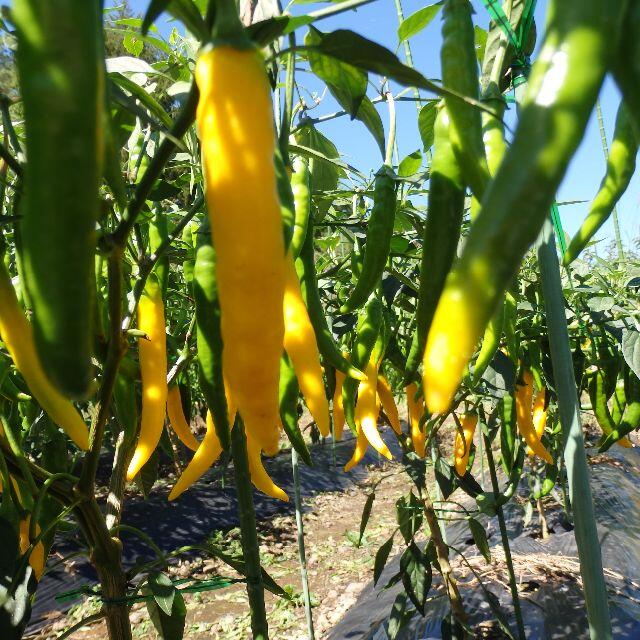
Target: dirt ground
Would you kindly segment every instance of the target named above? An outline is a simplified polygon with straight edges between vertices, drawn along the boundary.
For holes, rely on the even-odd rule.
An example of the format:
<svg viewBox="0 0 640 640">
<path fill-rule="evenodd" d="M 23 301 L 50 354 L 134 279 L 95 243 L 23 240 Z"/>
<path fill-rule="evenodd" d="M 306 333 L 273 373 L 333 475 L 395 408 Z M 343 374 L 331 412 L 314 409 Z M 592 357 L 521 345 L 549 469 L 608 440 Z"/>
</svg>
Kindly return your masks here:
<svg viewBox="0 0 640 640">
<path fill-rule="evenodd" d="M 371 580 L 374 555 L 395 524 L 394 502 L 406 489 L 407 478 L 398 464 L 388 463 L 381 467 L 371 467 L 366 480 L 347 491 L 320 494 L 304 502 L 304 525 L 308 570 L 316 638 L 321 640 L 355 602 L 366 583 Z M 295 516 L 279 516 L 258 524 L 262 565 L 278 584 L 294 596 L 292 603 L 266 593 L 266 606 L 272 637 L 286 637 L 292 640 L 306 640 L 307 636 L 298 554 Z M 219 590 L 185 595 L 187 614 L 184 637 L 192 639 L 241 640 L 251 636 L 246 591 L 242 583 Z M 201 580 L 208 579 L 217 574 L 232 577 L 238 577 L 229 567 L 218 560 L 206 557 L 199 557 L 180 562 L 169 571 L 173 579 L 189 577 Z M 89 600 L 49 626 L 46 631 L 32 638 L 39 640 L 54 638 L 74 624 L 99 609 L 99 603 Z M 148 636 L 155 637 L 155 631 L 143 602 L 133 606 L 130 616 L 134 638 Z M 373 510 L 362 543 L 358 547 L 358 535 L 363 507 L 373 484 L 383 477 L 383 481 L 377 489 Z M 240 551 L 239 530 L 229 531 L 212 531 L 210 540 L 227 552 Z M 72 638 L 79 640 L 102 640 L 107 636 L 104 621 L 77 629 Z"/>
</svg>

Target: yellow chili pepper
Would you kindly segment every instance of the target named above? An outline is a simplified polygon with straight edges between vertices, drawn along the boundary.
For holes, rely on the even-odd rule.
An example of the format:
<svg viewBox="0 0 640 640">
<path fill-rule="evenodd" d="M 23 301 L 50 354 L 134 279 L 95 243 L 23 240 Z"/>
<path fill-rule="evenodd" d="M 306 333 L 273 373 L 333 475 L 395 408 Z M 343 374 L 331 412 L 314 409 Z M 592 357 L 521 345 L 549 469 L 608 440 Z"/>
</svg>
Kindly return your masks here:
<svg viewBox="0 0 640 640">
<path fill-rule="evenodd" d="M 280 360 L 284 336 L 283 303 L 285 272 L 284 241 L 274 162 L 276 144 L 269 84 L 259 53 L 253 49 L 238 49 L 225 43 L 204 50 L 197 60 L 195 75 L 200 94 L 197 114 L 204 168 L 207 201 L 214 245 L 217 257 L 216 271 L 221 313 L 221 329 L 223 344 L 223 369 L 230 393 L 253 440 L 267 447 L 278 438 Z"/>
<path fill-rule="evenodd" d="M 426 435 L 423 429 L 420 425 L 421 420 L 424 415 L 424 411 L 423 402 L 414 400 L 418 390 L 416 383 L 411 383 L 405 388 L 407 397 L 408 414 L 411 432 L 411 438 L 415 453 L 424 459 L 425 453 Z"/>
<path fill-rule="evenodd" d="M 138 305 L 138 328 L 147 334 L 148 339 L 140 338 L 138 342 L 140 367 L 142 383 L 142 408 L 140 432 L 137 445 L 127 471 L 127 480 L 132 480 L 151 456 L 159 442 L 164 424 L 168 391 L 166 378 L 167 374 L 166 333 L 163 302 L 159 283 L 155 277 L 150 276 Z"/>
<path fill-rule="evenodd" d="M 365 371 L 367 379 L 359 383 L 358 398 L 355 410 L 355 417 L 356 425 L 360 425 L 361 430 L 372 447 L 387 459 L 391 460 L 392 456 L 387 446 L 382 439 L 378 430 L 377 421 L 379 415 L 380 405 L 376 389 L 377 387 L 377 369 L 376 362 L 370 360 L 367 365 Z"/>
<path fill-rule="evenodd" d="M 287 502 L 289 499 L 286 493 L 274 483 L 264 467 L 261 458 L 261 447 L 260 442 L 256 440 L 247 432 L 247 447 L 248 463 L 251 481 L 256 488 L 263 493 L 277 499 Z"/>
<path fill-rule="evenodd" d="M 45 567 L 46 560 L 44 546 L 41 540 L 32 549 L 29 558 L 29 563 L 33 570 L 36 580 L 39 581 Z M 30 516 L 20 520 L 19 527 L 19 540 L 20 554 L 23 555 L 27 552 L 31 543 L 29 538 Z M 40 526 L 37 523 L 34 530 L 37 537 L 41 531 Z"/>
<path fill-rule="evenodd" d="M 333 399 L 333 419 L 334 437 L 336 441 L 341 441 L 345 424 L 345 419 L 342 395 L 342 388 L 346 375 L 336 369 L 335 376 L 335 389 Z"/>
<path fill-rule="evenodd" d="M 206 423 L 206 432 L 204 437 L 193 457 L 172 489 L 168 497 L 170 501 L 174 500 L 195 483 L 215 462 L 219 457 L 222 451 L 222 448 L 216 432 L 215 426 L 210 412 L 207 410 Z"/>
<path fill-rule="evenodd" d="M 454 450 L 454 464 L 456 472 L 461 476 L 464 476 L 468 464 L 473 438 L 478 421 L 478 416 L 474 413 L 464 413 L 461 418 L 462 435 L 457 428 L 456 431 Z"/>
<path fill-rule="evenodd" d="M 357 423 L 356 444 L 352 457 L 346 464 L 343 471 L 347 472 L 362 461 L 368 447 L 368 441 L 363 431 L 360 423 Z"/>
<path fill-rule="evenodd" d="M 545 407 L 546 397 L 546 389 L 541 389 L 536 395 L 533 402 L 532 419 L 534 430 L 538 439 L 541 439 L 545 429 L 547 420 L 547 411 Z M 534 455 L 533 449 L 527 446 L 526 453 L 531 456 Z"/>
<path fill-rule="evenodd" d="M 377 383 L 377 392 L 380 398 L 383 409 L 388 418 L 392 428 L 396 434 L 401 435 L 402 433 L 398 410 L 391 388 L 387 379 L 381 374 L 379 373 Z"/>
<path fill-rule="evenodd" d="M 178 437 L 183 444 L 193 451 L 197 451 L 200 445 L 199 441 L 195 437 L 190 428 L 183 411 L 182 402 L 179 389 L 177 385 L 173 385 L 168 389 L 167 404 L 167 412 L 171 426 Z"/>
<path fill-rule="evenodd" d="M 326 437 L 330 435 L 330 426 L 329 407 L 325 392 L 320 357 L 314 331 L 301 292 L 300 285 L 291 253 L 288 253 L 286 259 L 285 286 L 283 301 L 284 324 L 285 328 L 284 337 L 284 348 L 292 362 L 301 391 L 309 410 L 315 421 L 322 436 Z"/>
<path fill-rule="evenodd" d="M 62 428 L 81 450 L 89 449 L 89 436 L 87 427 L 79 412 L 68 399 L 61 395 L 47 378 L 35 349 L 32 329 L 18 303 L 16 295 L 5 267 L 4 262 L 0 259 L 0 337 L 4 343 L 17 369 L 21 373 L 33 396 L 55 424 Z"/>
<path fill-rule="evenodd" d="M 515 399 L 517 423 L 518 430 L 533 453 L 549 464 L 553 464 L 553 460 L 548 452 L 541 442 L 535 430 L 532 414 L 533 378 L 530 370 L 525 370 L 522 375 L 522 383 L 516 385 Z"/>
</svg>

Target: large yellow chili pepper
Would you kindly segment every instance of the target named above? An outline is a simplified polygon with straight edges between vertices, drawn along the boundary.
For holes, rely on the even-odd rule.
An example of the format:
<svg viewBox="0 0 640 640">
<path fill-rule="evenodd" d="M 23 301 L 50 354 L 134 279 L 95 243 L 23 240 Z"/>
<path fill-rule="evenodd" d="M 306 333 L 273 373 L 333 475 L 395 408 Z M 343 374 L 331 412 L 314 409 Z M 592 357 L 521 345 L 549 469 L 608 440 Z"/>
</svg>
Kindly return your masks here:
<svg viewBox="0 0 640 640">
<path fill-rule="evenodd" d="M 148 339 L 138 339 L 140 368 L 142 383 L 142 408 L 140 432 L 137 445 L 127 471 L 127 480 L 132 480 L 151 456 L 158 444 L 163 430 L 168 391 L 167 382 L 166 330 L 161 289 L 156 278 L 150 275 L 138 305 L 138 328 L 148 335 Z"/>
<path fill-rule="evenodd" d="M 333 399 L 333 421 L 334 437 L 336 441 L 341 441 L 345 424 L 344 406 L 342 396 L 342 388 L 346 375 L 336 369 L 335 376 L 335 389 Z"/>
<path fill-rule="evenodd" d="M 533 378 L 530 370 L 525 370 L 522 375 L 522 384 L 516 384 L 516 390 L 515 397 L 517 424 L 518 430 L 533 453 L 549 464 L 553 464 L 553 460 L 541 441 L 535 430 L 532 414 Z"/>
<path fill-rule="evenodd" d="M 464 476 L 469 459 L 473 438 L 478 421 L 478 417 L 476 413 L 471 413 L 467 412 L 461 416 L 461 423 L 462 435 L 457 428 L 456 431 L 454 450 L 454 464 L 456 472 L 461 476 Z"/>
<path fill-rule="evenodd" d="M 173 385 L 168 389 L 167 404 L 167 412 L 171 426 L 178 437 L 183 444 L 193 451 L 197 451 L 200 445 L 199 441 L 195 437 L 190 428 L 183 411 L 182 402 L 179 389 L 177 385 Z"/>
<path fill-rule="evenodd" d="M 284 242 L 274 163 L 275 137 L 270 90 L 262 61 L 255 48 L 239 49 L 226 44 L 204 49 L 197 60 L 195 76 L 200 93 L 197 115 L 204 167 L 207 201 L 214 245 L 217 257 L 216 271 L 221 313 L 221 330 L 223 342 L 223 369 L 230 393 L 243 419 L 248 433 L 265 447 L 278 438 L 280 360 L 284 336 L 283 301 L 285 275 Z"/>
<path fill-rule="evenodd" d="M 284 324 L 285 328 L 284 337 L 284 347 L 293 365 L 300 388 L 308 408 L 315 421 L 322 436 L 327 437 L 330 433 L 329 405 L 326 396 L 319 354 L 314 330 L 309 318 L 308 312 L 302 297 L 300 285 L 291 253 L 286 256 L 285 287 L 283 302 Z"/>
<path fill-rule="evenodd" d="M 4 343 L 15 365 L 27 384 L 32 395 L 56 425 L 63 429 L 79 448 L 85 450 L 89 448 L 88 429 L 80 414 L 70 401 L 59 393 L 46 376 L 36 352 L 32 329 L 18 303 L 16 295 L 5 267 L 4 262 L 0 259 L 0 337 Z"/>
<path fill-rule="evenodd" d="M 365 371 L 367 379 L 360 382 L 359 387 L 357 404 L 355 410 L 355 419 L 356 423 L 360 428 L 368 441 L 375 450 L 391 461 L 392 456 L 387 446 L 382 439 L 378 430 L 377 421 L 379 415 L 380 405 L 377 393 L 377 369 L 376 362 L 370 360 L 367 365 Z"/>
<path fill-rule="evenodd" d="M 380 373 L 377 380 L 377 392 L 385 413 L 388 418 L 392 428 L 396 434 L 401 435 L 402 433 L 398 410 L 391 388 L 387 379 Z"/>
<path fill-rule="evenodd" d="M 420 424 L 421 420 L 424 415 L 424 409 L 423 404 L 420 400 L 416 401 L 415 397 L 418 391 L 416 383 L 411 383 L 405 388 L 407 397 L 408 414 L 410 426 L 411 438 L 415 453 L 419 456 L 423 458 L 425 457 L 426 434 Z"/>
<path fill-rule="evenodd" d="M 36 580 L 39 581 L 45 567 L 46 560 L 44 546 L 41 540 L 32 549 L 29 558 L 29 563 L 33 570 Z M 31 543 L 29 538 L 30 516 L 20 520 L 19 527 L 19 540 L 20 554 L 24 555 L 27 551 Z M 40 526 L 36 523 L 35 530 L 36 537 L 41 531 Z"/>
<path fill-rule="evenodd" d="M 289 499 L 287 495 L 281 488 L 276 485 L 268 474 L 263 465 L 261 458 L 261 447 L 260 442 L 256 440 L 247 432 L 247 449 L 248 463 L 251 481 L 258 490 L 274 498 L 287 502 Z"/>
<path fill-rule="evenodd" d="M 193 457 L 185 469 L 172 489 L 168 497 L 170 501 L 174 500 L 195 483 L 215 462 L 219 457 L 222 451 L 222 447 L 218 438 L 213 420 L 210 412 L 207 410 L 206 423 L 206 432 L 204 437 Z"/>
</svg>

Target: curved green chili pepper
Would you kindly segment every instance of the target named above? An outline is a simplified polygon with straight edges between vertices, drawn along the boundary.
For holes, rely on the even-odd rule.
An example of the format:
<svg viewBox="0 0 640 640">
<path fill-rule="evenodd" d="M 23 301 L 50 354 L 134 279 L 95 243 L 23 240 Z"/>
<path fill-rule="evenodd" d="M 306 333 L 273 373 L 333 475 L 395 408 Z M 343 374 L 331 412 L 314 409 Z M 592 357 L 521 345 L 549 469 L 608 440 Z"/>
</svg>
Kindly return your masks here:
<svg viewBox="0 0 640 640">
<path fill-rule="evenodd" d="M 210 242 L 210 234 L 201 229 L 194 270 L 194 294 L 196 310 L 197 352 L 200 385 L 207 405 L 212 415 L 217 435 L 222 447 L 227 451 L 230 445 L 229 419 L 222 365 L 222 340 L 220 326 L 220 311 L 216 278 L 215 274 L 216 254 Z"/>
<path fill-rule="evenodd" d="M 292 187 L 287 170 L 279 150 L 277 147 L 274 157 L 274 161 L 276 173 L 277 190 L 281 208 L 281 213 L 283 224 L 283 229 L 285 244 L 285 252 L 287 251 L 291 243 L 294 230 L 295 212 L 294 195 L 292 191 Z"/>
<path fill-rule="evenodd" d="M 194 227 L 197 228 L 194 222 L 185 226 L 182 233 L 182 241 L 185 246 L 186 255 L 183 264 L 183 274 L 189 293 L 192 294 L 194 273 L 195 260 Z"/>
<path fill-rule="evenodd" d="M 515 460 L 515 452 L 517 440 L 515 401 L 512 393 L 508 393 L 500 399 L 500 403 L 499 407 L 501 427 L 500 434 L 500 441 L 501 463 L 506 474 L 510 473 Z"/>
<path fill-rule="evenodd" d="M 475 45 L 475 35 L 472 17 L 472 6 L 468 0 L 446 0 L 443 9 L 443 16 L 441 58 L 442 76 L 444 85 L 460 94 L 478 100 L 479 92 L 478 66 Z M 482 198 L 489 180 L 489 174 L 483 141 L 481 112 L 478 108 L 452 96 L 445 96 L 445 102 L 451 118 L 451 127 L 450 136 L 453 149 L 459 162 L 465 181 L 478 199 Z"/>
<path fill-rule="evenodd" d="M 311 200 L 310 173 L 308 160 L 298 155 L 293 162 L 293 173 L 291 179 L 291 184 L 294 200 L 295 217 L 291 242 L 291 247 L 292 255 L 296 258 L 299 256 L 306 237 L 311 209 Z"/>
<path fill-rule="evenodd" d="M 294 368 L 287 354 L 283 353 L 280 368 L 279 397 L 279 407 L 282 426 L 291 444 L 298 453 L 303 461 L 309 466 L 313 464 L 306 444 L 298 426 L 298 405 L 299 387 Z"/>
<path fill-rule="evenodd" d="M 611 65 L 619 21 L 625 3 L 620 0 L 613 3 L 603 0 L 584 2 L 557 0 L 550 3 L 550 18 L 541 52 L 533 66 L 516 133 L 503 162 L 483 197 L 481 212 L 472 226 L 461 256 L 449 275 L 434 317 L 424 356 L 424 387 L 429 410 L 439 413 L 448 409 L 467 365 L 484 330 L 528 249 L 538 236 L 568 165 L 582 138 L 606 73 Z"/>
<path fill-rule="evenodd" d="M 440 106 L 434 125 L 434 147 L 430 176 L 426 223 L 424 228 L 419 291 L 416 312 L 416 327 L 405 369 L 404 386 L 415 380 L 418 367 L 422 357 L 426 340 L 437 304 L 447 275 L 456 255 L 464 210 L 465 188 L 458 162 L 454 154 L 449 135 L 451 130 L 450 120 L 446 106 Z"/>
<path fill-rule="evenodd" d="M 627 384 L 625 379 L 629 373 L 625 366 L 625 369 L 618 378 L 612 400 L 611 416 L 615 426 L 618 427 L 622 419 L 626 406 L 626 398 L 625 387 Z"/>
<path fill-rule="evenodd" d="M 76 1 L 16 0 L 11 12 L 17 29 L 17 59 L 26 133 L 25 204 L 22 222 L 23 258 L 26 283 L 34 313 L 32 324 L 37 348 L 44 367 L 52 381 L 70 397 L 83 398 L 89 390 L 93 372 L 92 364 L 94 272 L 97 221 L 100 209 L 99 187 L 102 177 L 103 147 L 104 74 L 101 3 L 96 0 Z"/>
<path fill-rule="evenodd" d="M 604 369 L 598 368 L 595 372 L 590 375 L 587 385 L 587 389 L 593 411 L 599 426 L 602 430 L 605 437 L 612 433 L 616 428 L 610 413 L 607 402 L 606 383 L 606 375 Z"/>
<path fill-rule="evenodd" d="M 591 204 L 588 215 L 577 233 L 572 239 L 563 256 L 564 265 L 570 264 L 581 252 L 609 217 L 618 201 L 627 189 L 635 171 L 637 154 L 639 143 L 638 137 L 634 131 L 634 124 L 624 101 L 619 107 L 616 119 L 614 134 L 607 162 L 606 172 L 599 189 Z"/>
<path fill-rule="evenodd" d="M 381 332 L 384 317 L 382 304 L 377 298 L 371 297 L 359 315 L 358 323 L 355 340 L 352 348 L 350 360 L 352 364 L 362 370 L 366 367 Z M 345 378 L 342 389 L 342 395 L 345 419 L 351 430 L 356 434 L 355 411 L 355 403 L 359 381 L 353 378 Z"/>
<path fill-rule="evenodd" d="M 627 385 L 625 392 L 627 403 L 623 416 L 619 425 L 600 442 L 599 452 L 603 452 L 607 450 L 616 442 L 627 435 L 632 431 L 640 427 L 640 381 L 634 372 L 630 371 L 627 380 Z"/>
<path fill-rule="evenodd" d="M 504 304 L 500 304 L 492 317 L 484 333 L 480 350 L 473 369 L 473 384 L 477 384 L 493 359 L 499 347 L 504 324 Z"/>
<path fill-rule="evenodd" d="M 361 380 L 365 378 L 365 374 L 357 368 L 344 357 L 341 350 L 336 343 L 328 326 L 319 294 L 317 278 L 315 268 L 314 245 L 314 235 L 313 220 L 309 219 L 306 237 L 301 250 L 299 258 L 296 262 L 296 270 L 300 279 L 302 295 L 308 311 L 310 320 L 313 326 L 319 351 L 323 358 L 329 363 L 347 376 Z"/>
<path fill-rule="evenodd" d="M 383 165 L 376 175 L 374 185 L 374 201 L 367 227 L 366 241 L 361 272 L 358 276 L 357 283 L 349 298 L 340 309 L 341 313 L 348 313 L 364 305 L 371 294 L 379 283 L 389 255 L 394 226 L 396 206 L 396 183 L 387 166 Z"/>
</svg>

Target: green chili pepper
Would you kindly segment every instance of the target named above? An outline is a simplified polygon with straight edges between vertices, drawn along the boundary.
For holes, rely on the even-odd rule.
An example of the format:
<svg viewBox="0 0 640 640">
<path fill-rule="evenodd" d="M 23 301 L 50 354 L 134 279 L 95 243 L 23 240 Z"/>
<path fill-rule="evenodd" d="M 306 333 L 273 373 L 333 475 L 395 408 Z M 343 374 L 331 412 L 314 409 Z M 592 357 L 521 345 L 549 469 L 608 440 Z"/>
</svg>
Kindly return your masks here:
<svg viewBox="0 0 640 640">
<path fill-rule="evenodd" d="M 419 291 L 416 312 L 416 327 L 405 369 L 405 386 L 415 380 L 434 312 L 448 273 L 456 255 L 464 209 L 465 189 L 458 162 L 454 154 L 449 136 L 451 128 L 448 112 L 445 106 L 441 104 L 434 125 L 434 145 L 430 176 L 426 223 L 424 228 Z"/>
<path fill-rule="evenodd" d="M 428 408 L 439 413 L 448 409 L 467 364 L 503 293 L 512 279 L 526 252 L 537 237 L 549 211 L 568 164 L 581 140 L 606 73 L 611 65 L 623 1 L 550 1 L 550 18 L 541 52 L 533 67 L 515 136 L 502 164 L 483 197 L 481 212 L 472 226 L 462 253 L 447 279 L 428 337 L 424 360 L 424 385 Z"/>
<path fill-rule="evenodd" d="M 291 179 L 291 186 L 293 193 L 295 209 L 295 215 L 292 239 L 291 240 L 291 250 L 295 259 L 299 256 L 306 237 L 310 217 L 311 205 L 310 176 L 308 160 L 298 155 L 293 162 L 293 173 Z"/>
<path fill-rule="evenodd" d="M 613 444 L 629 434 L 632 431 L 640 427 L 640 381 L 634 372 L 630 371 L 626 379 L 627 385 L 625 392 L 627 403 L 625 410 L 620 423 L 616 428 L 601 441 L 599 448 L 599 452 L 603 452 L 609 449 Z"/>
<path fill-rule="evenodd" d="M 222 447 L 227 451 L 230 445 L 229 421 L 222 365 L 222 340 L 220 328 L 220 310 L 215 272 L 216 258 L 215 251 L 210 243 L 210 231 L 207 227 L 201 230 L 196 256 L 194 271 L 194 295 L 196 308 L 197 354 L 199 366 L 199 378 L 201 389 L 208 407 L 211 412 L 219 441 Z"/>
<path fill-rule="evenodd" d="M 517 439 L 516 414 L 514 397 L 512 393 L 508 393 L 500 399 L 499 411 L 501 426 L 500 436 L 501 446 L 501 463 L 506 474 L 509 474 L 514 464 Z"/>
<path fill-rule="evenodd" d="M 295 263 L 301 286 L 302 295 L 308 311 L 310 320 L 313 326 L 319 351 L 323 358 L 330 364 L 346 375 L 360 380 L 365 378 L 365 374 L 346 359 L 336 343 L 328 326 L 320 298 L 315 266 L 313 235 L 314 236 L 313 222 L 310 217 L 308 224 L 306 237 L 301 250 L 299 259 Z"/>
<path fill-rule="evenodd" d="M 10 377 L 10 365 L 8 361 L 3 358 L 0 361 L 0 395 L 6 399 L 14 402 L 31 401 L 31 396 L 21 391 L 16 385 Z"/>
<path fill-rule="evenodd" d="M 155 254 L 163 242 L 167 240 L 169 235 L 166 215 L 159 206 L 157 206 L 152 219 L 149 224 L 149 246 L 151 254 Z M 168 283 L 169 267 L 169 261 L 166 252 L 155 264 L 153 270 L 157 277 L 160 284 L 163 299 L 166 300 Z"/>
<path fill-rule="evenodd" d="M 606 385 L 606 375 L 604 369 L 598 368 L 595 372 L 590 375 L 587 385 L 587 388 L 593 411 L 599 426 L 602 430 L 605 437 L 612 433 L 616 428 L 610 413 L 607 402 Z"/>
<path fill-rule="evenodd" d="M 625 379 L 629 373 L 626 367 L 618 378 L 612 400 L 611 415 L 614 425 L 618 427 L 622 419 L 626 406 L 626 397 L 625 388 L 626 384 Z"/>
<path fill-rule="evenodd" d="M 280 415 L 282 426 L 291 444 L 295 449 L 306 464 L 312 466 L 311 457 L 298 425 L 298 407 L 299 387 L 294 368 L 287 354 L 283 353 L 280 368 L 279 399 Z"/>
<path fill-rule="evenodd" d="M 276 178 L 278 195 L 280 203 L 285 245 L 285 251 L 287 251 L 291 243 L 294 229 L 295 218 L 296 214 L 295 210 L 294 197 L 290 180 L 282 157 L 277 147 L 274 156 L 274 162 L 276 170 Z"/>
<path fill-rule="evenodd" d="M 25 205 L 22 223 L 23 257 L 26 282 L 34 312 L 33 326 L 37 349 L 47 373 L 60 390 L 72 397 L 81 398 L 88 392 L 93 374 L 91 361 L 93 334 L 94 256 L 96 241 L 96 223 L 100 209 L 99 187 L 102 177 L 103 143 L 104 75 L 101 3 L 96 0 L 63 0 L 54 3 L 47 0 L 15 0 L 12 10 L 18 40 L 17 59 L 26 131 Z"/>
<path fill-rule="evenodd" d="M 533 492 L 533 497 L 537 500 L 548 495 L 556 484 L 558 473 L 558 467 L 555 465 L 551 465 L 547 464 L 546 466 L 545 477 L 539 489 Z"/>
<path fill-rule="evenodd" d="M 619 107 L 616 119 L 614 134 L 607 162 L 606 172 L 599 189 L 591 204 L 588 215 L 577 233 L 572 239 L 563 256 L 564 265 L 570 264 L 582 251 L 609 217 L 618 201 L 628 187 L 635 170 L 639 141 L 634 131 L 634 124 L 627 107 L 623 101 Z"/>
<path fill-rule="evenodd" d="M 520 446 L 512 468 L 509 473 L 507 485 L 500 495 L 496 498 L 495 502 L 497 506 L 503 506 L 513 497 L 519 485 L 524 466 L 525 452 L 525 448 Z"/>
<path fill-rule="evenodd" d="M 365 368 L 370 358 L 382 329 L 383 321 L 383 309 L 382 304 L 376 297 L 371 297 L 364 309 L 360 312 L 355 340 L 351 352 L 350 362 L 361 370 Z M 343 404 L 345 419 L 351 430 L 356 434 L 355 411 L 355 403 L 359 381 L 353 378 L 346 378 L 343 384 L 342 392 Z"/>
<path fill-rule="evenodd" d="M 357 283 L 349 298 L 339 310 L 343 313 L 348 313 L 364 305 L 372 292 L 379 285 L 389 254 L 394 225 L 396 208 L 396 183 L 387 166 L 383 165 L 376 175 L 374 185 L 374 201 L 367 227 L 366 241 L 361 272 L 358 277 Z"/>
<path fill-rule="evenodd" d="M 477 384 L 493 359 L 500 345 L 500 341 L 504 325 L 504 304 L 500 304 L 492 317 L 484 333 L 481 348 L 475 363 L 473 370 L 473 384 Z"/>
<path fill-rule="evenodd" d="M 194 223 L 190 223 L 183 229 L 182 236 L 182 241 L 185 246 L 186 255 L 183 264 L 183 274 L 189 293 L 192 294 L 194 274 L 195 258 L 194 231 L 198 226 Z"/>
<path fill-rule="evenodd" d="M 475 35 L 472 17 L 472 6 L 468 0 L 446 0 L 443 9 L 443 16 L 441 58 L 442 76 L 444 85 L 462 95 L 478 100 L 479 94 L 478 66 L 475 45 Z M 477 107 L 452 96 L 446 96 L 445 101 L 451 120 L 450 138 L 452 146 L 460 165 L 464 179 L 478 199 L 482 198 L 489 180 L 489 174 L 483 141 L 481 112 Z"/>
</svg>

